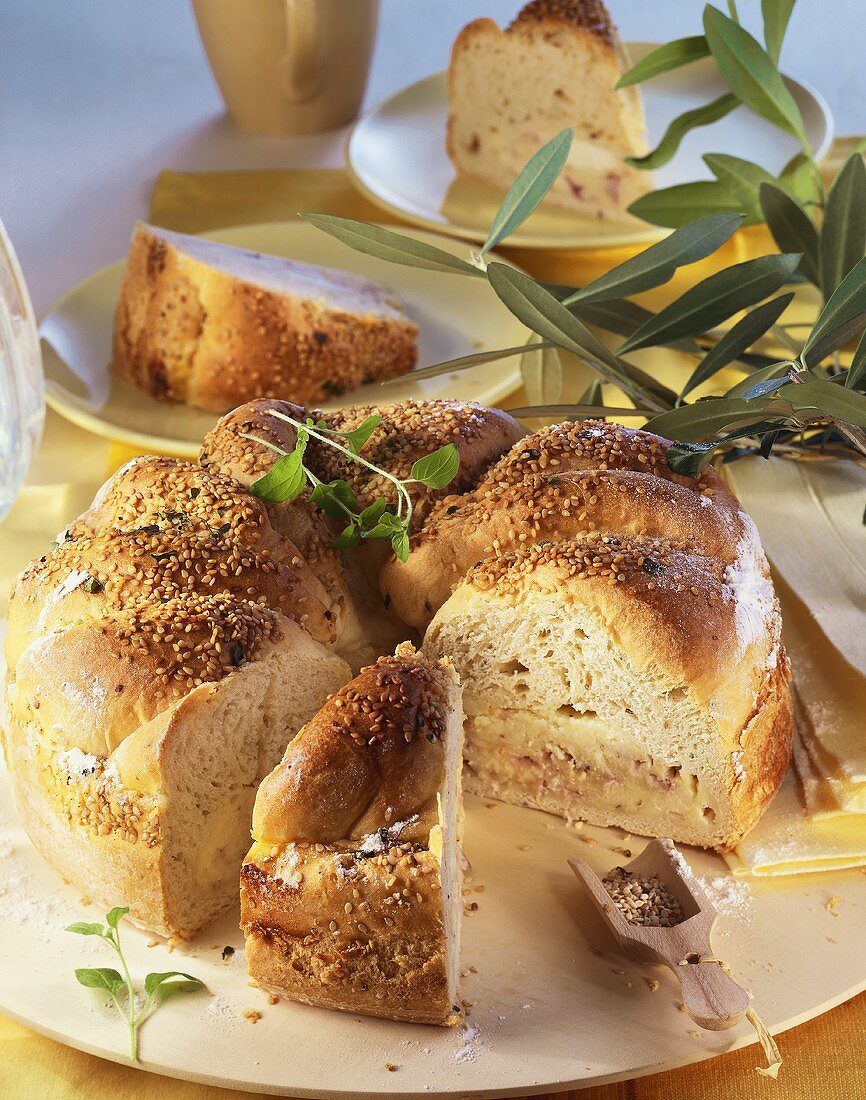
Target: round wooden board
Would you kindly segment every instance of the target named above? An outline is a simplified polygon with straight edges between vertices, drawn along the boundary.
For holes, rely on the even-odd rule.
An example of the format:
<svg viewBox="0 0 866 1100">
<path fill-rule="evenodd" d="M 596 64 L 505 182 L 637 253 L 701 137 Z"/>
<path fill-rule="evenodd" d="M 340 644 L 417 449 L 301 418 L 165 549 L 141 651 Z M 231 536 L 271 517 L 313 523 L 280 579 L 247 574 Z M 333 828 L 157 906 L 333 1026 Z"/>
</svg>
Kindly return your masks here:
<svg viewBox="0 0 866 1100">
<path fill-rule="evenodd" d="M 190 944 L 173 950 L 125 923 L 121 928 L 133 975 L 180 968 L 205 980 L 209 991 L 170 1001 L 142 1028 L 142 1068 L 171 1076 L 264 1093 L 324 1097 L 504 1096 L 570 1089 L 655 1072 L 707 1058 L 755 1040 L 746 1023 L 724 1033 L 700 1032 L 678 1009 L 678 986 L 668 971 L 639 966 L 618 955 L 608 934 L 565 862 L 577 853 L 604 870 L 626 858 L 614 848 L 641 849 L 617 831 L 570 826 L 546 814 L 468 798 L 465 848 L 472 867 L 464 929 L 462 997 L 470 1003 L 467 1024 L 452 1030 L 379 1021 L 282 1002 L 272 1006 L 248 984 L 235 911 Z M 866 898 L 866 874 L 849 872 L 748 885 L 731 877 L 720 857 L 687 849 L 686 856 L 721 911 L 713 946 L 754 994 L 756 1009 L 775 1033 L 818 1014 L 866 987 L 866 939 L 862 935 Z M 59 1041 L 119 1062 L 126 1061 L 126 1034 L 120 1019 L 95 992 L 76 985 L 74 967 L 113 965 L 106 945 L 62 931 L 73 920 L 99 920 L 103 914 L 43 862 L 29 843 L 11 808 L 8 775 L 0 773 L 0 1011 Z M 250 1008 L 262 1014 L 255 1026 L 242 1016 Z M 223 962 L 221 950 L 233 945 L 235 955 Z"/>
</svg>

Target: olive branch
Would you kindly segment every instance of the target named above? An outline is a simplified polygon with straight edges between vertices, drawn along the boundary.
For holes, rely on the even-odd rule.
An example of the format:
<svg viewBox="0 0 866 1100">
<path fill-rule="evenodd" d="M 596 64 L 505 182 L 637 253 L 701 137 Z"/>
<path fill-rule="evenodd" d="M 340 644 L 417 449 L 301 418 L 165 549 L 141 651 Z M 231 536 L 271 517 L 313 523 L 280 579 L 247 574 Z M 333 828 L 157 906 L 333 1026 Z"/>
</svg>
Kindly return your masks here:
<svg viewBox="0 0 866 1100">
<path fill-rule="evenodd" d="M 621 79 L 620 87 L 711 55 L 728 85 L 724 108 L 745 104 L 798 139 L 803 148 L 776 179 L 764 169 L 737 158 L 708 154 L 705 159 L 717 179 L 652 192 L 632 205 L 631 212 L 673 229 L 670 235 L 580 288 L 545 283 L 496 260 L 490 253 L 535 210 L 564 166 L 573 131 L 560 132 L 531 158 L 506 194 L 483 245 L 464 260 L 432 245 L 375 225 L 321 213 L 301 214 L 307 221 L 359 251 L 402 264 L 465 277 L 486 279 L 494 293 L 533 334 L 527 344 L 474 354 L 419 369 L 411 377 L 421 379 L 519 355 L 526 389 L 536 403 L 511 412 L 526 418 L 644 417 L 644 427 L 674 441 L 667 454 L 672 468 L 693 475 L 719 451 L 729 461 L 749 453 L 778 453 L 794 458 L 845 457 L 866 461 L 866 226 L 866 170 L 858 148 L 825 191 L 799 111 L 776 65 L 794 0 L 763 0 L 765 47 L 740 26 L 734 4 L 729 15 L 708 4 L 704 11 L 704 35 L 677 40 L 651 52 Z M 765 221 L 779 251 L 735 264 L 700 280 L 656 313 L 634 300 L 635 296 L 669 283 L 677 271 L 715 254 L 742 225 Z M 648 348 L 669 348 L 693 360 L 686 382 L 677 393 L 640 367 L 633 355 Z M 811 282 L 821 292 L 822 308 L 811 326 L 782 320 L 798 285 Z M 559 403 L 568 367 L 563 350 L 597 375 L 577 403 Z M 672 125 L 655 151 L 633 163 L 652 168 L 673 156 L 687 124 Z M 744 376 L 731 387 L 719 388 L 719 372 L 733 366 Z M 767 335 L 785 355 L 767 355 L 755 346 Z M 707 111 L 689 125 L 704 125 L 721 116 L 718 104 Z M 861 336 L 847 366 L 842 365 L 841 350 Z M 605 405 L 603 385 L 619 396 Z"/>
</svg>

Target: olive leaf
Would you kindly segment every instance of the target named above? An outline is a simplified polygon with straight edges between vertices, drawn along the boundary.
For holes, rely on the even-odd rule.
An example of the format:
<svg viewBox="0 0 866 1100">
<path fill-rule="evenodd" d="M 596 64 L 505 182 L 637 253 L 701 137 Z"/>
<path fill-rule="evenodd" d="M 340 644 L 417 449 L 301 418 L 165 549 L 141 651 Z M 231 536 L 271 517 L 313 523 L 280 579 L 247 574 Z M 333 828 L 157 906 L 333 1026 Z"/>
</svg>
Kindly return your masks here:
<svg viewBox="0 0 866 1100">
<path fill-rule="evenodd" d="M 818 186 L 818 171 L 813 161 L 803 152 L 798 152 L 785 165 L 779 175 L 779 183 L 782 188 L 799 201 L 806 204 L 814 204 L 819 201 Z"/>
<path fill-rule="evenodd" d="M 800 260 L 800 254 L 782 254 L 760 257 L 734 265 L 701 281 L 657 314 L 654 318 L 625 341 L 618 349 L 618 354 L 644 347 L 653 346 L 665 340 L 702 332 L 720 323 L 739 310 L 749 306 L 773 293 L 789 280 Z"/>
<path fill-rule="evenodd" d="M 710 50 L 719 69 L 734 95 L 758 114 L 798 139 L 806 150 L 810 147 L 800 111 L 771 57 L 744 28 L 708 3 L 704 10 L 704 30 Z"/>
<path fill-rule="evenodd" d="M 756 395 L 750 393 L 753 387 L 762 385 L 767 382 L 782 377 L 784 381 L 778 384 L 783 384 L 789 370 L 795 366 L 791 360 L 779 362 L 774 362 L 754 372 L 727 390 L 724 396 L 729 397 L 739 397 L 748 398 Z"/>
<path fill-rule="evenodd" d="M 759 189 L 759 201 L 765 221 L 777 245 L 784 252 L 802 252 L 799 270 L 813 285 L 820 286 L 819 261 L 819 237 L 814 225 L 802 207 L 789 195 L 773 183 L 763 182 Z"/>
<path fill-rule="evenodd" d="M 640 394 L 654 402 L 630 374 L 631 366 L 618 358 L 575 316 L 549 292 L 528 276 L 502 264 L 493 263 L 488 266 L 487 275 L 492 287 L 511 312 L 541 336 L 564 348 L 591 365 L 611 381 L 630 392 Z"/>
<path fill-rule="evenodd" d="M 704 443 L 674 443 L 667 448 L 665 456 L 670 468 L 680 474 L 691 477 L 696 477 L 702 468 L 707 465 L 718 448 L 736 440 L 754 436 L 758 437 L 776 427 L 774 423 L 756 419 L 741 427 L 724 435 L 718 439 Z"/>
<path fill-rule="evenodd" d="M 866 333 L 861 338 L 853 355 L 845 381 L 845 387 L 859 389 L 866 381 Z"/>
<path fill-rule="evenodd" d="M 605 406 L 601 404 L 581 404 L 553 404 L 522 407 L 509 410 L 510 414 L 519 419 L 528 419 L 554 417 L 559 417 L 569 420 L 574 420 L 615 416 L 623 417 L 627 416 L 634 417 L 646 415 L 649 410 L 638 408 Z"/>
<path fill-rule="evenodd" d="M 863 258 L 847 273 L 832 294 L 822 310 L 803 348 L 804 355 L 814 348 L 822 338 L 856 319 L 866 311 L 866 258 Z"/>
<path fill-rule="evenodd" d="M 778 397 L 788 401 L 796 412 L 814 411 L 818 414 L 861 428 L 866 428 L 866 396 L 855 390 L 834 383 L 828 379 L 814 379 L 804 382 L 790 383 L 777 391 Z"/>
<path fill-rule="evenodd" d="M 479 268 L 437 247 L 378 226 L 339 216 L 320 213 L 304 212 L 298 215 L 311 224 L 358 251 L 395 263 L 434 271 L 465 274 L 484 278 L 484 272 Z"/>
<path fill-rule="evenodd" d="M 740 105 L 736 96 L 731 93 L 726 93 L 716 99 L 685 112 L 670 122 L 659 143 L 654 150 L 642 156 L 628 156 L 624 158 L 627 164 L 638 169 L 653 170 L 668 164 L 676 154 L 684 137 L 694 129 L 714 123 L 727 115 Z"/>
<path fill-rule="evenodd" d="M 852 341 L 858 339 L 866 326 L 866 311 L 854 315 L 840 325 L 827 331 L 809 348 L 807 352 L 801 353 L 801 359 L 809 368 L 813 368 L 829 356 Z"/>
<path fill-rule="evenodd" d="M 709 56 L 709 47 L 704 35 L 686 37 L 669 42 L 652 50 L 626 72 L 615 85 L 615 90 L 641 83 L 653 77 Z"/>
<path fill-rule="evenodd" d="M 673 228 L 681 227 L 700 217 L 715 213 L 731 213 L 742 214 L 738 201 L 717 181 L 703 180 L 695 182 L 675 185 L 655 190 L 641 196 L 628 207 L 628 211 L 635 216 L 652 224 Z"/>
<path fill-rule="evenodd" d="M 792 291 L 760 305 L 748 313 L 729 329 L 709 351 L 698 365 L 686 384 L 681 394 L 681 399 L 723 368 L 734 361 L 774 325 L 794 297 Z"/>
<path fill-rule="evenodd" d="M 583 405 L 588 405 L 594 407 L 601 407 L 604 405 L 603 396 L 603 391 L 601 383 L 596 379 L 589 384 L 579 399 L 578 404 Z"/>
<path fill-rule="evenodd" d="M 654 288 L 669 281 L 678 268 L 700 261 L 719 249 L 733 234 L 743 221 L 742 214 L 721 213 L 699 218 L 677 229 L 666 238 L 613 268 L 587 285 L 562 299 L 564 305 L 571 306 L 575 303 L 623 298 Z"/>
<path fill-rule="evenodd" d="M 849 158 L 834 181 L 827 199 L 820 237 L 820 280 L 825 299 L 829 297 L 854 265 L 863 257 L 866 250 L 866 167 L 861 156 L 856 154 Z"/>
<path fill-rule="evenodd" d="M 523 354 L 527 351 L 554 346 L 547 341 L 539 341 L 534 343 L 521 345 L 490 351 L 474 353 L 428 366 L 411 372 L 410 377 L 412 381 L 434 377 L 447 373 L 459 371 L 480 365 Z M 398 383 L 405 384 L 406 375 L 384 380 L 381 384 L 386 386 Z"/>
<path fill-rule="evenodd" d="M 706 399 L 670 410 L 651 418 L 645 426 L 647 430 L 673 440 L 690 442 L 710 437 L 729 427 L 741 426 L 744 420 L 749 422 L 757 416 L 763 416 L 763 411 L 741 398 L 718 397 Z"/>
<path fill-rule="evenodd" d="M 558 350 L 552 344 L 541 348 L 528 347 L 520 362 L 521 375 L 528 399 L 534 404 L 550 404 L 560 400 L 563 388 L 563 369 Z"/>
<path fill-rule="evenodd" d="M 718 180 L 730 194 L 739 200 L 749 222 L 758 222 L 762 220 L 762 214 L 759 195 L 760 186 L 766 183 L 775 184 L 776 180 L 770 173 L 758 165 L 738 157 L 725 154 L 706 154 L 702 158 Z"/>
<path fill-rule="evenodd" d="M 537 207 L 559 175 L 567 160 L 575 130 L 571 127 L 559 133 L 533 155 L 518 175 L 509 189 L 493 220 L 487 237 L 481 249 L 482 256 L 493 248 L 528 218 Z"/>
<path fill-rule="evenodd" d="M 761 6 L 763 19 L 765 45 L 768 53 L 774 63 L 778 62 L 783 41 L 791 14 L 796 0 L 762 0 Z"/>
</svg>

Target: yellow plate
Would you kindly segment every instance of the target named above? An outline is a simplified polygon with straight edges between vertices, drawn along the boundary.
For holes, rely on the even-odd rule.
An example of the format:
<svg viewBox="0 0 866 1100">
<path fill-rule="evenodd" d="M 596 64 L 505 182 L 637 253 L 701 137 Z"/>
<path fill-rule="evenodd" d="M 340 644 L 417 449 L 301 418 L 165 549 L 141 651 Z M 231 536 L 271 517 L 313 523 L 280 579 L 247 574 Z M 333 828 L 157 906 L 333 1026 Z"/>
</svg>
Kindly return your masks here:
<svg viewBox="0 0 866 1100">
<path fill-rule="evenodd" d="M 113 318 L 123 267 L 122 261 L 105 267 L 70 290 L 51 308 L 41 325 L 47 404 L 74 423 L 97 434 L 135 447 L 181 457 L 195 457 L 205 434 L 217 419 L 215 415 L 189 406 L 160 403 L 108 372 Z M 517 345 L 526 340 L 528 333 L 482 280 L 395 265 L 357 252 L 302 221 L 233 227 L 206 235 L 222 243 L 353 272 L 394 288 L 409 314 L 419 325 L 419 367 L 477 352 Z M 394 402 L 410 398 L 451 398 L 495 404 L 519 385 L 519 360 L 514 358 L 414 382 L 410 373 L 391 385 L 369 384 L 322 406 L 330 409 L 353 404 Z M 465 259 L 467 249 L 457 242 L 414 230 L 408 233 Z"/>
<path fill-rule="evenodd" d="M 412 224 L 482 243 L 504 192 L 477 181 L 458 177 L 445 151 L 445 132 L 448 109 L 445 71 L 403 88 L 358 120 L 346 146 L 347 168 L 355 186 L 376 205 Z M 777 173 L 799 149 L 799 142 L 742 106 L 708 129 L 699 129 L 686 136 L 673 162 L 653 174 L 656 188 L 711 177 L 700 156 L 709 151 L 756 158 L 771 172 Z M 554 206 L 543 206 L 506 241 L 509 246 L 560 249 L 589 249 L 647 244 L 666 235 L 667 231 L 635 220 L 630 224 L 603 223 Z M 709 58 L 649 80 L 642 88 L 651 148 L 658 143 L 668 123 L 680 113 L 708 102 L 728 90 Z M 785 76 L 786 83 L 803 115 L 807 134 L 818 159 L 827 151 L 833 136 L 832 116 L 824 99 L 807 84 Z M 653 48 L 655 43 L 629 43 L 630 54 L 636 62 Z"/>
</svg>

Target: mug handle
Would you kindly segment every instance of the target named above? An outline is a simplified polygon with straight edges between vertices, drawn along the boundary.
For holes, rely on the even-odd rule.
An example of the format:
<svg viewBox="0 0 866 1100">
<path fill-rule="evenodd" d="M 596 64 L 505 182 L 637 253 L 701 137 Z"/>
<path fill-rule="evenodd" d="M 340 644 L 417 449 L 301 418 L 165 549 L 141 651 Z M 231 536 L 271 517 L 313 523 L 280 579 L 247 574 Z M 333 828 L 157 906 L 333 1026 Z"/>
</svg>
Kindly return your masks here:
<svg viewBox="0 0 866 1100">
<path fill-rule="evenodd" d="M 284 0 L 285 40 L 286 46 L 284 92 L 288 101 L 296 104 L 309 101 L 320 91 L 323 79 L 322 34 L 319 0 Z"/>
</svg>

